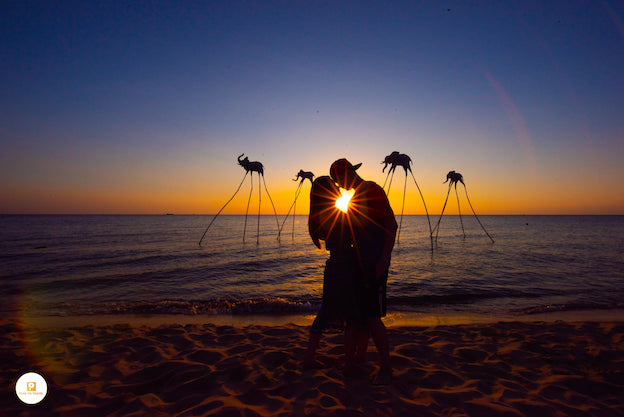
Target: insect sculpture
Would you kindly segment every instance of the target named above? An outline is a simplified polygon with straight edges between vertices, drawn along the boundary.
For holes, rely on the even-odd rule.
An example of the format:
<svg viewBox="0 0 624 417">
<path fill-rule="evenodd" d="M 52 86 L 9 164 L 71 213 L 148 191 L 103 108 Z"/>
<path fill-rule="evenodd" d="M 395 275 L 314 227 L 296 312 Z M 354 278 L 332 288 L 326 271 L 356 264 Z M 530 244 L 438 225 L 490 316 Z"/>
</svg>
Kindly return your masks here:
<svg viewBox="0 0 624 417">
<path fill-rule="evenodd" d="M 463 175 L 454 171 L 449 171 L 447 174 L 446 179 L 443 183 L 449 182 L 449 185 L 446 198 L 444 203 L 440 217 L 434 229 L 436 234 L 435 239 L 437 241 L 439 231 L 439 227 L 441 219 L 448 201 L 449 194 L 452 186 L 454 185 L 457 200 L 458 208 L 458 212 L 462 229 L 464 239 L 466 237 L 462 219 L 459 198 L 457 191 L 457 183 L 460 182 L 464 187 L 466 197 L 470 207 L 477 221 L 485 233 L 490 239 L 494 244 L 494 240 L 487 231 L 479 219 L 470 201 L 465 184 L 463 179 Z"/>
<path fill-rule="evenodd" d="M 403 215 L 404 210 L 407 178 L 407 173 L 410 173 L 422 199 L 428 222 L 431 240 L 432 238 L 432 230 L 429 215 L 423 195 L 411 169 L 411 159 L 408 155 L 400 153 L 397 151 L 393 151 L 390 155 L 386 156 L 382 164 L 385 164 L 382 170 L 383 173 L 390 164 L 390 168 L 383 186 L 384 190 L 389 177 L 390 181 L 388 185 L 387 196 L 389 194 L 395 170 L 397 166 L 402 166 L 405 172 L 404 189 L 398 234 L 397 235 L 397 242 L 399 241 Z M 433 247 L 433 239 L 432 241 L 432 249 Z"/>
<path fill-rule="evenodd" d="M 294 231 L 295 219 L 296 205 L 297 199 L 298 199 L 302 189 L 302 186 L 306 179 L 308 179 L 312 185 L 314 178 L 314 174 L 309 171 L 304 171 L 300 169 L 293 181 L 297 181 L 301 179 L 299 183 L 295 193 L 295 197 L 293 202 L 289 209 L 289 210 L 284 219 L 280 229 L 280 234 L 292 209 L 293 212 L 293 223 L 292 236 L 294 239 Z"/>
<path fill-rule="evenodd" d="M 248 157 L 241 159 L 244 153 L 237 157 L 238 162 L 245 170 L 245 174 L 234 194 L 232 196 L 222 207 L 213 218 L 205 230 L 199 242 L 200 247 L 207 232 L 215 220 L 226 206 L 230 203 L 239 191 L 248 174 L 250 174 L 250 191 L 246 210 L 243 237 L 243 241 L 245 240 L 248 212 L 253 190 L 253 174 L 255 171 L 258 175 L 258 184 L 259 188 L 258 195 L 258 214 L 257 237 L 256 242 L 259 243 L 260 227 L 260 219 L 261 197 L 262 193 L 261 180 L 262 180 L 266 192 L 268 196 L 274 211 L 278 230 L 278 240 L 280 236 L 279 222 L 275 208 L 264 178 L 264 168 L 262 163 L 257 161 L 249 161 Z"/>
</svg>

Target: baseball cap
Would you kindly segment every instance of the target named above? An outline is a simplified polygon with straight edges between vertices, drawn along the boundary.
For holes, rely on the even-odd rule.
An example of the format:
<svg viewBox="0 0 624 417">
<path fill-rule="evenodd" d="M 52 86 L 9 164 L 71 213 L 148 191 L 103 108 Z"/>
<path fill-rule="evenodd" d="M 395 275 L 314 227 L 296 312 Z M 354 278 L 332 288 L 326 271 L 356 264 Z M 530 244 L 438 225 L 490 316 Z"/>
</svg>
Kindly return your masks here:
<svg viewBox="0 0 624 417">
<path fill-rule="evenodd" d="M 354 165 L 350 163 L 346 158 L 342 158 L 333 162 L 330 168 L 330 176 L 335 180 L 337 180 L 337 174 L 341 172 L 346 172 L 349 170 L 356 171 L 361 165 L 361 163 Z"/>
</svg>

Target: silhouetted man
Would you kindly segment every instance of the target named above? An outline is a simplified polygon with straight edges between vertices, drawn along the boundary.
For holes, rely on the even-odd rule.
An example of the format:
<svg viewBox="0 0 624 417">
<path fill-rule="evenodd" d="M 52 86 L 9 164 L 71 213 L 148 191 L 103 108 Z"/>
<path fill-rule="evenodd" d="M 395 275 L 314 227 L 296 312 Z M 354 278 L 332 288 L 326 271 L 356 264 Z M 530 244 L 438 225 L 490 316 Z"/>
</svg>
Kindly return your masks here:
<svg viewBox="0 0 624 417">
<path fill-rule="evenodd" d="M 325 269 L 323 305 L 312 327 L 309 352 L 313 353 L 321 337 L 314 334 L 315 326 L 319 328 L 333 314 L 325 309 L 326 289 L 341 288 L 340 292 L 328 295 L 333 299 L 341 293 L 345 294 L 341 314 L 347 322 L 345 337 L 345 348 L 348 367 L 355 363 L 358 344 L 360 356 L 365 354 L 369 330 L 380 356 L 380 370 L 375 380 L 379 384 L 390 383 L 391 377 L 389 346 L 386 329 L 381 319 L 386 313 L 386 286 L 389 266 L 397 228 L 397 223 L 385 193 L 376 183 L 363 180 L 356 172 L 361 164 L 353 165 L 345 159 L 339 159 L 333 163 L 330 169 L 330 177 L 341 189 L 355 190 L 345 214 L 340 214 L 332 205 L 340 194 L 335 185 L 331 184 L 326 177 L 321 177 L 324 185 L 313 189 L 311 194 L 310 233 L 315 244 L 320 247 L 319 239 L 324 239 L 331 254 Z M 355 306 L 351 305 L 354 296 Z"/>
<path fill-rule="evenodd" d="M 356 288 L 359 275 L 357 255 L 351 234 L 347 228 L 346 214 L 336 207 L 336 202 L 341 194 L 334 180 L 328 176 L 320 176 L 313 182 L 310 197 L 309 232 L 314 244 L 321 250 L 320 240 L 324 240 L 326 249 L 330 252 L 330 257 L 326 262 L 324 272 L 322 304 L 310 329 L 309 342 L 304 367 L 316 367 L 315 354 L 323 332 L 331 322 L 338 322 L 341 326 L 345 322 L 351 322 L 358 323 L 362 328 L 366 328 L 366 320 L 362 312 L 360 304 L 356 298 L 357 292 Z M 353 361 L 352 354 L 355 350 L 354 346 L 346 349 L 348 363 Z M 345 338 L 345 343 L 355 343 L 355 338 Z"/>
<path fill-rule="evenodd" d="M 389 267 L 397 229 L 395 217 L 385 193 L 381 187 L 372 181 L 365 181 L 356 172 L 360 165 L 353 166 L 347 159 L 339 159 L 333 163 L 330 169 L 330 175 L 340 187 L 347 190 L 354 189 L 355 193 L 351 200 L 346 217 L 346 222 L 354 243 L 360 274 L 360 281 L 356 288 L 356 298 L 359 304 L 380 357 L 380 370 L 374 382 L 381 384 L 389 383 L 391 379 L 391 372 L 389 352 L 389 344 L 386 329 L 381 319 L 386 315 L 386 287 Z M 368 341 L 368 334 L 359 332 L 359 345 Z"/>
</svg>

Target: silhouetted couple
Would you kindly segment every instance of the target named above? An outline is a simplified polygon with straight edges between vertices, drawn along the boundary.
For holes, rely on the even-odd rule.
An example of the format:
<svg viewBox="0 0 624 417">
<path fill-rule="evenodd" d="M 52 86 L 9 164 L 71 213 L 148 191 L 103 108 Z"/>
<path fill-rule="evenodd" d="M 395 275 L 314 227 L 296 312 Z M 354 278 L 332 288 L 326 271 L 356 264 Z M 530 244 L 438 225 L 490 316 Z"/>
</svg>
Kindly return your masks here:
<svg viewBox="0 0 624 417">
<path fill-rule="evenodd" d="M 330 256 L 326 263 L 324 274 L 322 305 L 311 327 L 309 345 L 306 358 L 306 366 L 315 365 L 315 354 L 323 332 L 333 320 L 345 323 L 345 352 L 346 356 L 345 373 L 349 373 L 365 361 L 369 335 L 372 337 L 378 352 L 380 369 L 375 379 L 376 384 L 388 384 L 392 375 L 390 364 L 389 345 L 386 329 L 381 319 L 386 315 L 386 286 L 389 267 L 397 229 L 397 224 L 385 192 L 375 182 L 363 180 L 356 172 L 361 164 L 353 165 L 345 159 L 339 159 L 332 164 L 329 176 L 318 177 L 313 183 L 310 198 L 309 231 L 314 244 L 321 249 L 320 240 L 324 240 Z M 355 191 L 345 213 L 336 207 L 336 200 L 341 197 L 341 189 Z"/>
</svg>

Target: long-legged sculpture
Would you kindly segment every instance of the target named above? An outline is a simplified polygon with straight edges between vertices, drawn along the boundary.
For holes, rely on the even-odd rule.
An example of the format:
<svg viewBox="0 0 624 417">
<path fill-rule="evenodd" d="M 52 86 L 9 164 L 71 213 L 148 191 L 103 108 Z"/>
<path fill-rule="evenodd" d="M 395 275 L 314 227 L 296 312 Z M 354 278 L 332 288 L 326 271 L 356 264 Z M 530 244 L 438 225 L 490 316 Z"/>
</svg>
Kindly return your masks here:
<svg viewBox="0 0 624 417">
<path fill-rule="evenodd" d="M 257 235 L 257 243 L 259 243 L 259 232 L 261 200 L 261 190 L 262 192 L 261 178 L 274 211 L 278 230 L 278 240 L 280 237 L 280 232 L 279 221 L 277 215 L 276 210 L 264 179 L 263 164 L 257 161 L 249 161 L 248 157 L 241 159 L 244 154 L 242 154 L 237 158 L 238 162 L 245 170 L 245 174 L 241 182 L 233 195 L 222 207 L 213 218 L 205 230 L 199 242 L 200 247 L 207 232 L 217 217 L 222 211 L 233 199 L 239 191 L 246 177 L 250 172 L 250 190 L 245 217 L 243 237 L 243 241 L 245 240 L 247 220 L 250 202 L 253 190 L 253 172 L 258 172 L 259 197 Z"/>
<path fill-rule="evenodd" d="M 388 177 L 390 177 L 390 182 L 388 185 L 388 189 L 387 194 L 389 194 L 395 170 L 397 166 L 402 166 L 405 172 L 404 189 L 401 213 L 398 233 L 397 236 L 397 242 L 399 241 L 403 215 L 405 200 L 407 177 L 408 170 L 411 175 L 421 197 L 427 217 L 430 232 L 430 236 L 433 248 L 432 228 L 429 215 L 423 195 L 419 186 L 411 169 L 411 159 L 408 155 L 399 153 L 398 151 L 393 151 L 390 155 L 386 156 L 382 164 L 385 164 L 381 172 L 384 172 L 389 163 L 391 166 L 386 177 L 383 188 L 385 189 L 385 186 L 388 181 Z"/>
<path fill-rule="evenodd" d="M 494 244 L 494 239 L 490 235 L 485 228 L 478 217 L 470 201 L 465 184 L 463 180 L 463 175 L 454 171 L 449 171 L 447 174 L 446 181 L 443 183 L 449 182 L 449 185 L 446 198 L 439 218 L 434 230 L 436 234 L 435 239 L 437 241 L 439 231 L 439 227 L 445 208 L 447 204 L 451 188 L 454 184 L 455 191 L 458 207 L 458 212 L 462 229 L 464 240 L 466 236 L 461 215 L 460 204 L 458 195 L 457 190 L 457 183 L 461 182 L 464 187 L 466 197 L 470 207 L 477 221 L 485 233 L 490 239 Z"/>
<path fill-rule="evenodd" d="M 293 202 L 289 210 L 284 219 L 280 229 L 280 234 L 292 209 L 293 212 L 293 219 L 292 238 L 294 238 L 295 215 L 296 211 L 296 203 L 299 196 L 301 192 L 302 186 L 305 180 L 308 179 L 312 184 L 314 179 L 314 175 L 312 172 L 300 170 L 297 174 L 296 177 L 293 181 L 298 181 L 300 177 L 301 179 L 295 192 L 295 197 Z"/>
</svg>

